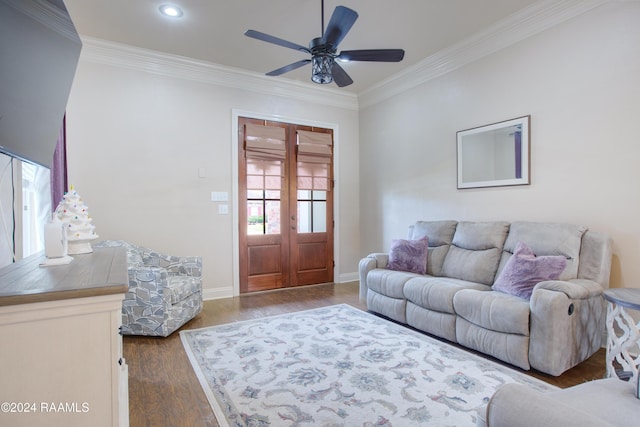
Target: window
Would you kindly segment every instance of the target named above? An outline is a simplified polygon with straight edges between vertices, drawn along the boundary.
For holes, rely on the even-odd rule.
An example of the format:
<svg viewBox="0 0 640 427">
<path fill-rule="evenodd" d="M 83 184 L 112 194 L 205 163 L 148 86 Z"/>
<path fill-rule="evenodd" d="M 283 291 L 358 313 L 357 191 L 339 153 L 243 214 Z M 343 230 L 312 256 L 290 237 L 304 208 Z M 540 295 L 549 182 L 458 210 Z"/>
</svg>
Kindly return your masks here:
<svg viewBox="0 0 640 427">
<path fill-rule="evenodd" d="M 0 153 L 0 236 L 2 236 L 0 243 L 0 267 L 8 265 L 17 260 L 31 255 L 44 249 L 44 225 L 51 217 L 51 204 L 50 173 L 49 169 L 29 163 L 24 162 Z"/>
</svg>

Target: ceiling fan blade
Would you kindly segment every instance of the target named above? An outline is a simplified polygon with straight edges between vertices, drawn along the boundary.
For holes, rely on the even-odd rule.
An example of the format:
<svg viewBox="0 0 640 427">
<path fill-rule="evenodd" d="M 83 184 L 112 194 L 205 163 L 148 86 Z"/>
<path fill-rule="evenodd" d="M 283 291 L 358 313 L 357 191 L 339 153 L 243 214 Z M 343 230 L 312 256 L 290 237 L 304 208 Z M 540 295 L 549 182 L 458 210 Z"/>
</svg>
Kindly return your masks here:
<svg viewBox="0 0 640 427">
<path fill-rule="evenodd" d="M 258 31 L 252 30 L 247 30 L 244 34 L 249 37 L 263 41 L 281 46 L 288 48 L 305 52 L 310 53 L 309 49 L 301 45 L 273 36 Z"/>
<path fill-rule="evenodd" d="M 327 44 L 336 49 L 338 45 L 346 35 L 353 25 L 358 17 L 358 13 L 353 10 L 343 6 L 337 6 L 334 11 L 322 38 L 322 44 Z"/>
<path fill-rule="evenodd" d="M 312 59 L 304 59 L 280 68 L 272 71 L 268 73 L 266 73 L 266 75 L 271 76 L 278 76 L 290 71 L 294 70 L 303 66 L 312 61 L 310 60 Z"/>
<path fill-rule="evenodd" d="M 368 50 L 360 50 L 342 51 L 336 59 L 348 61 L 364 61 L 387 62 L 398 62 L 402 60 L 405 53 L 403 49 L 370 49 Z"/>
<path fill-rule="evenodd" d="M 339 87 L 344 87 L 349 85 L 353 83 L 352 79 L 340 65 L 334 62 L 332 69 L 332 75 L 335 82 Z"/>
</svg>

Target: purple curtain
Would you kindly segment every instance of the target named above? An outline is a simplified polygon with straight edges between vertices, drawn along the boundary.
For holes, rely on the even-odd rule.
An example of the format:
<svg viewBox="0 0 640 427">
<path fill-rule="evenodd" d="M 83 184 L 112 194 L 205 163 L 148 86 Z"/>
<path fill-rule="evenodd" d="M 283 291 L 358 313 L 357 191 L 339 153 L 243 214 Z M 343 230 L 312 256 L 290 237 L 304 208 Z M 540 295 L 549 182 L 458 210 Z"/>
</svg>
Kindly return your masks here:
<svg viewBox="0 0 640 427">
<path fill-rule="evenodd" d="M 50 172 L 51 174 L 51 192 L 52 202 L 51 207 L 53 212 L 62 198 L 67 188 L 66 134 L 66 117 L 63 117 L 63 121 L 54 153 L 52 165 Z"/>
</svg>

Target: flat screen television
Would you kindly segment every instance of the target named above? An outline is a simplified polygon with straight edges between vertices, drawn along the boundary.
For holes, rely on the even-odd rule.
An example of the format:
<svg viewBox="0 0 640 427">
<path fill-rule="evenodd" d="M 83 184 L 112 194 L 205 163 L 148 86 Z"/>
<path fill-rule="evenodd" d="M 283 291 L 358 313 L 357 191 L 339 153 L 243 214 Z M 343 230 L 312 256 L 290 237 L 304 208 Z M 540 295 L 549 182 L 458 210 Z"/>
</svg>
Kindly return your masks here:
<svg viewBox="0 0 640 427">
<path fill-rule="evenodd" d="M 50 167 L 57 140 L 62 124 L 68 98 L 81 50 L 81 41 L 62 0 L 0 0 L 0 152 L 33 163 Z"/>
</svg>

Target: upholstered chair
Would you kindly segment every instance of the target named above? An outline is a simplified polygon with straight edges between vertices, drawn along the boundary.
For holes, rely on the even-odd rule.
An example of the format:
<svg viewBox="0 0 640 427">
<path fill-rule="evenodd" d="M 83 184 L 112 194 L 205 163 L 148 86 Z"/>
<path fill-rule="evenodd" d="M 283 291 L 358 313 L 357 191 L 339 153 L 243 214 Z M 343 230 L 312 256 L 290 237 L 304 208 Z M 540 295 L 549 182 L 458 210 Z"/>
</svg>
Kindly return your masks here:
<svg viewBox="0 0 640 427">
<path fill-rule="evenodd" d="M 486 411 L 481 411 L 476 421 L 477 427 L 609 427 L 636 427 L 640 418 L 640 400 L 636 398 L 634 388 L 638 385 L 615 378 L 607 378 L 587 382 L 568 388 L 545 393 L 534 390 L 524 385 L 512 383 L 503 385 L 497 390 L 488 403 Z"/>
<path fill-rule="evenodd" d="M 127 248 L 129 289 L 123 302 L 121 334 L 125 335 L 168 336 L 201 312 L 203 303 L 202 294 L 202 260 L 200 256 L 182 257 L 163 254 L 147 248 L 134 245 L 121 240 L 100 242 L 93 246 L 123 246 Z"/>
</svg>

